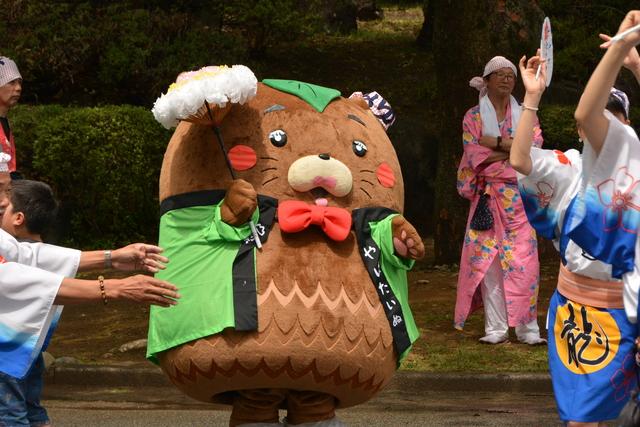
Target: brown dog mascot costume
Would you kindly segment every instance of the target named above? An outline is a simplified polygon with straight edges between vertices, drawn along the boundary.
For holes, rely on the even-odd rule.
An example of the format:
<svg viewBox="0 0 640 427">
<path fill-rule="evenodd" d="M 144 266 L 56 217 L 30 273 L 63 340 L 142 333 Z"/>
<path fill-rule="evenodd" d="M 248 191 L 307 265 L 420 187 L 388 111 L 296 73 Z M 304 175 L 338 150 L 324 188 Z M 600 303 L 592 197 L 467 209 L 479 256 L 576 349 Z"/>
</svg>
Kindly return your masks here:
<svg viewBox="0 0 640 427">
<path fill-rule="evenodd" d="M 178 285 L 182 297 L 179 305 L 171 308 L 152 308 L 147 356 L 159 363 L 172 382 L 187 395 L 202 401 L 233 404 L 230 424 L 279 423 L 278 409 L 287 409 L 286 424 L 341 425 L 333 410 L 366 402 L 389 382 L 399 363 L 419 334 L 408 306 L 406 272 L 424 253 L 424 246 L 414 227 L 401 215 L 404 201 L 402 173 L 385 128 L 393 121 L 393 112 L 377 93 L 345 99 L 335 90 L 294 81 L 266 80 L 254 87 L 255 95 L 242 104 L 227 102 L 223 109 L 207 103 L 203 119 L 181 120 L 166 150 L 160 179 L 161 219 L 160 242 L 171 262 L 159 276 Z"/>
</svg>

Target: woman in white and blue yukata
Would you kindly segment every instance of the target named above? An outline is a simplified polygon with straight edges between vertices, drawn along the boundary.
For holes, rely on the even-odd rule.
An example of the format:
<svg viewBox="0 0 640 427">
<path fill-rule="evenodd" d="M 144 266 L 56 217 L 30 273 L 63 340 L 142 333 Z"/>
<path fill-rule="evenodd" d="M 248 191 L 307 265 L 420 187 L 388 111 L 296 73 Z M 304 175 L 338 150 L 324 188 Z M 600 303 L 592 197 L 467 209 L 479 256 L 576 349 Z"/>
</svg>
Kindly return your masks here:
<svg viewBox="0 0 640 427">
<path fill-rule="evenodd" d="M 551 377 L 560 418 L 570 426 L 596 426 L 607 420 L 617 418 L 636 385 L 634 341 L 636 337 L 637 290 L 634 302 L 622 297 L 627 293 L 619 265 L 613 265 L 611 256 L 598 259 L 593 255 L 603 252 L 602 241 L 597 235 L 587 236 L 599 228 L 604 232 L 615 232 L 620 223 L 610 212 L 614 200 L 608 181 L 598 187 L 598 199 L 584 200 L 582 190 L 596 170 L 596 155 L 587 143 L 582 154 L 574 149 L 563 152 L 532 147 L 531 142 L 540 98 L 546 86 L 544 63 L 538 80 L 534 77 L 541 60 L 537 55 L 525 62 L 525 56 L 519 62 L 526 91 L 521 118 L 510 153 L 511 166 L 518 172 L 519 188 L 529 221 L 540 235 L 553 241 L 562 258 L 557 287 L 550 301 L 547 326 L 549 339 L 548 354 Z M 609 126 L 602 137 L 616 145 L 621 141 L 637 144 L 635 133 L 628 125 L 628 100 L 623 92 L 611 89 L 612 84 L 601 95 L 602 107 L 599 113 Z M 581 222 L 586 205 L 594 222 L 586 228 Z M 578 132 L 582 140 L 589 137 L 579 119 Z M 609 246 L 613 252 L 620 248 Z"/>
</svg>

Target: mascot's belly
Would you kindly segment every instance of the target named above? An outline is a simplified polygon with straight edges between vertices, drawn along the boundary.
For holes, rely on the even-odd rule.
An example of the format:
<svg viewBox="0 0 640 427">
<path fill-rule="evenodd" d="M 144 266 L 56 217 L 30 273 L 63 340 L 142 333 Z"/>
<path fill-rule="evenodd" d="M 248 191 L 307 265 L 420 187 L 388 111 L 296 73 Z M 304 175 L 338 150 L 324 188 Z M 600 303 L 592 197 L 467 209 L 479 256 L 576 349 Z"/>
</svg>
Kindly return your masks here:
<svg viewBox="0 0 640 427">
<path fill-rule="evenodd" d="M 334 395 L 340 407 L 352 406 L 371 399 L 391 378 L 397 367 L 390 328 L 376 291 L 359 255 L 353 235 L 345 242 L 336 245 L 314 228 L 298 234 L 282 235 L 276 223 L 263 249 L 257 254 L 258 282 L 258 332 L 239 332 L 229 329 L 222 333 L 188 343 L 163 353 L 159 358 L 163 369 L 175 385 L 193 398 L 205 401 L 229 402 L 228 392 L 241 389 L 278 388 L 318 391 Z"/>
</svg>

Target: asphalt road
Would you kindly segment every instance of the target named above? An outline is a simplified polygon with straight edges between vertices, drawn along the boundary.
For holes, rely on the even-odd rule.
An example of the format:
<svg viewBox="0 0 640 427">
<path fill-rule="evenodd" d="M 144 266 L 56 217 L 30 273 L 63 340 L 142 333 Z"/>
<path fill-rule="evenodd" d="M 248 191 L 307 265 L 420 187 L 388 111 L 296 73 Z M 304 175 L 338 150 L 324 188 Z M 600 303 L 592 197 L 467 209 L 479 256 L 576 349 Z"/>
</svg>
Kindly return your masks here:
<svg viewBox="0 0 640 427">
<path fill-rule="evenodd" d="M 472 392 L 415 390 L 398 386 L 386 389 L 375 399 L 361 406 L 338 411 L 338 417 L 350 426 L 560 426 L 551 392 L 501 392 L 477 390 Z M 45 388 L 44 402 L 56 427 L 87 426 L 104 427 L 119 426 L 172 426 L 227 426 L 229 407 L 215 407 L 189 399 L 172 387 L 109 387 L 52 385 Z"/>
</svg>

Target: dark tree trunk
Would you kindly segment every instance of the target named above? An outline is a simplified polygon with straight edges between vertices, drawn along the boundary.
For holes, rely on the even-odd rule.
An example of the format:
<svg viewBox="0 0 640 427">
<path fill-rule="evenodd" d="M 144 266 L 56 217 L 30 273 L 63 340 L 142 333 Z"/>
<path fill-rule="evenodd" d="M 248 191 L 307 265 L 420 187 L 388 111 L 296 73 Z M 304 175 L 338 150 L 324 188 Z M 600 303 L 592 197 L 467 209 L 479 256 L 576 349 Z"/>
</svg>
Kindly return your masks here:
<svg viewBox="0 0 640 427">
<path fill-rule="evenodd" d="M 427 50 L 431 50 L 432 46 L 433 38 L 433 11 L 434 1 L 426 0 L 425 1 L 422 6 L 424 19 L 422 27 L 416 41 L 419 46 Z"/>
<path fill-rule="evenodd" d="M 462 153 L 461 125 L 464 112 L 478 102 L 478 93 L 467 85 L 472 76 L 481 75 L 485 63 L 495 55 L 502 55 L 516 63 L 523 54 L 532 55 L 539 42 L 541 24 L 544 16 L 534 0 L 466 0 L 462 2 L 454 0 L 429 0 L 432 10 L 432 16 L 426 16 L 433 26 L 432 46 L 435 64 L 438 92 L 436 97 L 437 109 L 433 109 L 439 116 L 433 117 L 439 125 L 438 158 L 435 203 L 435 263 L 440 264 L 458 263 L 470 203 L 458 195 L 455 189 L 457 167 Z M 516 85 L 516 94 L 522 92 L 520 80 Z"/>
<path fill-rule="evenodd" d="M 363 21 L 381 20 L 385 16 L 382 8 L 378 7 L 375 0 L 356 0 L 357 12 L 357 19 Z"/>
<path fill-rule="evenodd" d="M 332 32 L 344 34 L 348 34 L 357 31 L 357 6 L 355 0 L 323 0 L 325 22 L 329 31 Z"/>
</svg>

